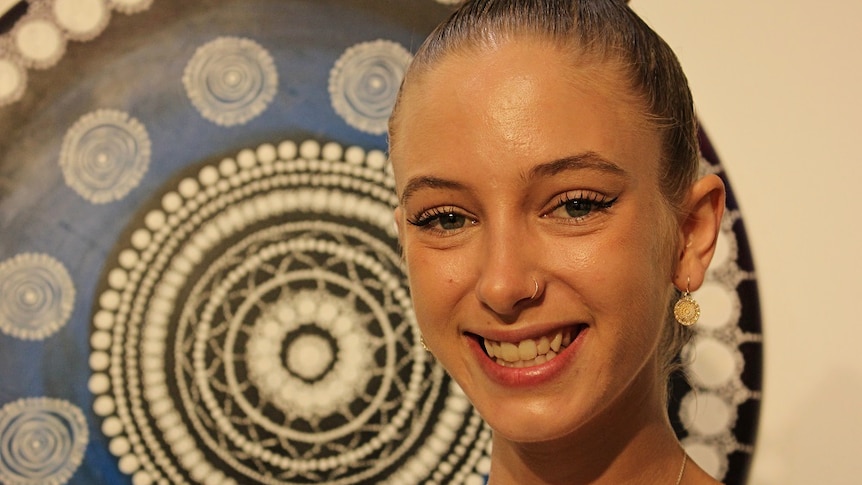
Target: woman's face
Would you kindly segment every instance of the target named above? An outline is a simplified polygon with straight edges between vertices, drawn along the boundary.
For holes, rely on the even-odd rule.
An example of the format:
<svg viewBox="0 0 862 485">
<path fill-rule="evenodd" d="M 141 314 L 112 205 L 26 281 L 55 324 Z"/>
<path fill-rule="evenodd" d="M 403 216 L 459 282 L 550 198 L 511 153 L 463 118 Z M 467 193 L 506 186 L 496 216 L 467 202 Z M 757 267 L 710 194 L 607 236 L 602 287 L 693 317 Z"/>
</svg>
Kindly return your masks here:
<svg viewBox="0 0 862 485">
<path fill-rule="evenodd" d="M 396 217 L 418 322 L 428 347 L 459 384 L 494 430 L 510 440 L 529 442 L 553 440 L 585 429 L 590 423 L 612 422 L 621 411 L 628 415 L 659 406 L 665 383 L 659 378 L 658 342 L 672 288 L 674 224 L 659 189 L 660 135 L 644 121 L 635 98 L 627 93 L 616 71 L 603 64 L 577 68 L 550 44 L 523 40 L 493 49 L 449 54 L 407 85 L 393 129 L 391 152 L 400 201 Z"/>
</svg>

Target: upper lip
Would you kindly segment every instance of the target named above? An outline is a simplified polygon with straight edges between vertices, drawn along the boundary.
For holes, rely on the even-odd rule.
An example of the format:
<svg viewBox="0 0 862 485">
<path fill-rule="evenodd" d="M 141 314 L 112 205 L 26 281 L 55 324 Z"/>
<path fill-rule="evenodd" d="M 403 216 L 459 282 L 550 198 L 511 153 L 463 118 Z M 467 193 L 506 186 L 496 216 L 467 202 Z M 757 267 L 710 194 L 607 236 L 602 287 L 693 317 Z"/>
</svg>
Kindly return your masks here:
<svg viewBox="0 0 862 485">
<path fill-rule="evenodd" d="M 552 336 L 558 332 L 567 329 L 575 330 L 579 326 L 588 326 L 582 322 L 572 322 L 572 323 L 549 325 L 534 325 L 526 324 L 517 329 L 491 329 L 479 332 L 465 331 L 465 335 L 470 335 L 482 339 L 486 339 L 501 342 L 517 343 L 524 340 L 531 339 L 539 339 L 544 336 Z"/>
</svg>

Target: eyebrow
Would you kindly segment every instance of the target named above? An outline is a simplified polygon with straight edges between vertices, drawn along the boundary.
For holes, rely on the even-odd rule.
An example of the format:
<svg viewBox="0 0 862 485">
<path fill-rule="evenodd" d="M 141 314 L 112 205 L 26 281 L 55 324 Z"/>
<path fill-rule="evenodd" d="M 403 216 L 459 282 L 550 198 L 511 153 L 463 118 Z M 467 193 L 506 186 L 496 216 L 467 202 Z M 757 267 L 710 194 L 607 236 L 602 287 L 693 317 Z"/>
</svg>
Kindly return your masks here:
<svg viewBox="0 0 862 485">
<path fill-rule="evenodd" d="M 467 187 L 463 184 L 452 180 L 430 176 L 421 176 L 409 180 L 400 198 L 400 202 L 402 206 L 406 204 L 407 200 L 415 193 L 420 190 L 428 188 L 433 189 L 463 190 Z"/>
<path fill-rule="evenodd" d="M 543 177 L 550 177 L 565 171 L 586 170 L 591 170 L 608 173 L 614 175 L 628 178 L 628 173 L 618 165 L 606 159 L 597 153 L 592 151 L 588 151 L 555 160 L 535 166 L 528 173 L 527 180 Z"/>
<path fill-rule="evenodd" d="M 628 178 L 628 173 L 618 165 L 604 158 L 596 152 L 589 151 L 558 159 L 535 166 L 528 173 L 525 179 L 532 180 L 537 178 L 550 177 L 566 171 L 591 170 L 607 173 L 617 176 Z M 445 189 L 458 191 L 467 189 L 466 185 L 453 180 L 432 176 L 419 176 L 408 181 L 400 198 L 401 205 L 405 205 L 409 198 L 418 191 L 424 189 Z"/>
</svg>

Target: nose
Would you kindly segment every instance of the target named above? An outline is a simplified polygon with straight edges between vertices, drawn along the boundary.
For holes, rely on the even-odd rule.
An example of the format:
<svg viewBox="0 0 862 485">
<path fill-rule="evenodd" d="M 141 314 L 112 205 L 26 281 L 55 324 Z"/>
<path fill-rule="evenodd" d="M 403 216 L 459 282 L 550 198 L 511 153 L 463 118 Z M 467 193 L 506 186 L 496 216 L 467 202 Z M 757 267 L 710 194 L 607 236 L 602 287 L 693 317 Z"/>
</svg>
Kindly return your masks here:
<svg viewBox="0 0 862 485">
<path fill-rule="evenodd" d="M 486 235 L 485 246 L 475 290 L 477 297 L 481 303 L 506 321 L 510 320 L 531 303 L 538 301 L 542 295 L 542 285 L 539 278 L 536 266 L 537 251 L 528 234 L 522 233 L 519 237 L 511 234 Z"/>
</svg>

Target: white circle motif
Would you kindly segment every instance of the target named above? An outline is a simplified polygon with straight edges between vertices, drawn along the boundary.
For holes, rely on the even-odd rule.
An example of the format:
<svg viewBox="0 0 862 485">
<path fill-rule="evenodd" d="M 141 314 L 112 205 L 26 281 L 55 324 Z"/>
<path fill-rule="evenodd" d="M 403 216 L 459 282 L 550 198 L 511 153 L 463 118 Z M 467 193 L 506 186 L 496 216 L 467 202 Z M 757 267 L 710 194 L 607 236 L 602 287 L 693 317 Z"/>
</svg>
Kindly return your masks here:
<svg viewBox="0 0 862 485">
<path fill-rule="evenodd" d="M 230 37 L 220 37 L 198 48 L 186 67 L 183 76 L 183 82 L 189 99 L 203 117 L 221 126 L 231 126 L 243 124 L 256 117 L 263 112 L 275 96 L 278 86 L 278 74 L 272 56 L 259 44 L 249 39 Z"/>
<path fill-rule="evenodd" d="M 236 155 L 195 170 L 155 199 L 157 208 L 146 211 L 119 252 L 116 267 L 106 269 L 91 337 L 94 411 L 104 418 L 103 430 L 113 438 L 111 450 L 135 483 L 191 482 L 293 484 L 327 483 L 347 485 L 434 474 L 439 483 L 468 483 L 480 474 L 476 468 L 486 455 L 490 433 L 442 369 L 421 350 L 393 228 L 394 180 L 379 165 L 380 152 L 350 150 L 351 164 L 340 158 L 349 152 L 334 144 L 285 142 L 241 150 Z M 443 463 L 449 471 L 443 474 L 436 465 Z"/>
<path fill-rule="evenodd" d="M 67 31 L 70 38 L 77 40 L 89 40 L 96 37 L 109 24 L 109 10 L 104 0 L 54 0 L 53 11 L 58 23 Z"/>
<path fill-rule="evenodd" d="M 139 184 L 149 167 L 151 152 L 151 142 L 145 127 L 137 120 L 126 113 L 114 110 L 99 110 L 82 116 L 65 134 L 60 157 L 60 163 L 66 184 L 77 192 L 80 196 L 94 204 L 102 204 L 122 199 Z"/>
<path fill-rule="evenodd" d="M 88 429 L 83 413 L 73 404 L 61 400 L 45 398 L 29 398 L 12 402 L 0 408 L 0 483 L 22 485 L 61 484 L 68 481 L 82 462 L 88 441 Z"/>
<path fill-rule="evenodd" d="M 386 132 L 388 119 L 396 100 L 401 81 L 412 58 L 412 54 L 400 44 L 386 40 L 376 40 L 355 45 L 346 50 L 336 62 L 330 73 L 328 88 L 333 109 L 351 126 L 363 132 L 378 135 Z"/>
<path fill-rule="evenodd" d="M 0 59 L 0 106 L 11 103 L 18 100 L 24 94 L 26 83 L 26 70 L 16 63 L 8 59 Z"/>
<path fill-rule="evenodd" d="M 65 50 L 66 41 L 58 27 L 47 19 L 23 20 L 17 24 L 12 33 L 17 48 L 26 64 L 35 68 L 48 68 L 61 58 Z"/>
<path fill-rule="evenodd" d="M 27 340 L 42 340 L 55 333 L 67 323 L 74 306 L 75 290 L 72 279 L 63 264 L 48 255 L 33 253 L 23 253 L 0 263 L 0 331 L 17 338 Z"/>
</svg>

